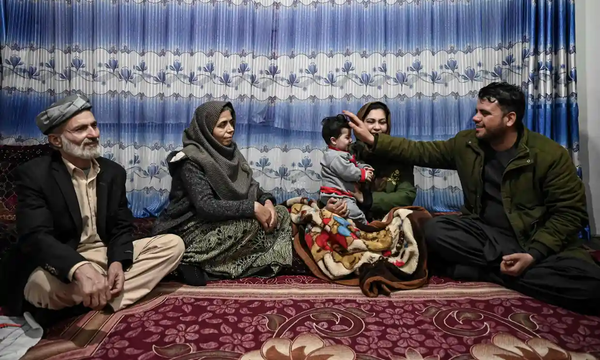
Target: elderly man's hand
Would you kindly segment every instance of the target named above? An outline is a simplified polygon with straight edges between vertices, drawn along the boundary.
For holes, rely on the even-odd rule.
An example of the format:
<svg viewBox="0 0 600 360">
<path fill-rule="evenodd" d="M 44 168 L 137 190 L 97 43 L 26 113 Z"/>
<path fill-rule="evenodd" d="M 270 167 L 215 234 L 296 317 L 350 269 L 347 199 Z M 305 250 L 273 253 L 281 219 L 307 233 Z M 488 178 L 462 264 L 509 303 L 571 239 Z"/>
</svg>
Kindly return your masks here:
<svg viewBox="0 0 600 360">
<path fill-rule="evenodd" d="M 97 310 L 102 310 L 111 298 L 111 294 L 107 279 L 106 277 L 95 269 L 93 265 L 89 264 L 85 264 L 77 268 L 73 276 L 74 282 L 78 285 L 79 291 L 79 295 L 82 296 L 84 306 Z"/>
</svg>

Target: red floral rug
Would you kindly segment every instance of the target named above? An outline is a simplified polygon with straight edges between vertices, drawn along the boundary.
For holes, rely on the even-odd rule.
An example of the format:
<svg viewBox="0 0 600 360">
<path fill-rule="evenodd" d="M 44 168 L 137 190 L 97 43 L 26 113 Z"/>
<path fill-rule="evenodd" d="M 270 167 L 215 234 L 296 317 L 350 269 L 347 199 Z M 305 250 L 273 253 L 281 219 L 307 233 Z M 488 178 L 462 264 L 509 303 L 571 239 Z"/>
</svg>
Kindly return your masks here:
<svg viewBox="0 0 600 360">
<path fill-rule="evenodd" d="M 485 283 L 455 283 L 436 278 L 426 288 L 395 293 L 390 297 L 365 298 L 358 288 L 331 285 L 311 277 L 294 276 L 271 279 L 249 279 L 211 283 L 205 287 L 185 287 L 172 283 L 161 284 L 148 300 L 133 307 L 112 315 L 94 312 L 56 327 L 35 347 L 23 359 L 132 359 L 136 360 L 185 359 L 269 359 L 391 360 L 444 359 L 464 360 L 497 359 L 600 359 L 600 318 L 580 315 L 533 300 L 518 293 Z"/>
</svg>

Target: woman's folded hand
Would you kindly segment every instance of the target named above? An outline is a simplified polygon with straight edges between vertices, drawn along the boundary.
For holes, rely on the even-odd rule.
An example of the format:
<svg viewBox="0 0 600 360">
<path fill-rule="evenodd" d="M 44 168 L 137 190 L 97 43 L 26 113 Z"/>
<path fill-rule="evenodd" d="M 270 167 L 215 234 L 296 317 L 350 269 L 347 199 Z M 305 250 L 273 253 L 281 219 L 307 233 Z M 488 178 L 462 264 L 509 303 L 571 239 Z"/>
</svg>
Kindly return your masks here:
<svg viewBox="0 0 600 360">
<path fill-rule="evenodd" d="M 275 208 L 273 204 L 269 199 L 265 203 L 265 207 L 269 210 L 271 215 L 269 224 L 269 228 L 272 232 L 277 226 L 277 220 L 278 222 L 277 214 Z"/>
<path fill-rule="evenodd" d="M 271 213 L 268 208 L 264 206 L 258 202 L 254 202 L 254 211 L 255 217 L 259 222 L 265 231 L 268 232 L 270 231 Z"/>
</svg>

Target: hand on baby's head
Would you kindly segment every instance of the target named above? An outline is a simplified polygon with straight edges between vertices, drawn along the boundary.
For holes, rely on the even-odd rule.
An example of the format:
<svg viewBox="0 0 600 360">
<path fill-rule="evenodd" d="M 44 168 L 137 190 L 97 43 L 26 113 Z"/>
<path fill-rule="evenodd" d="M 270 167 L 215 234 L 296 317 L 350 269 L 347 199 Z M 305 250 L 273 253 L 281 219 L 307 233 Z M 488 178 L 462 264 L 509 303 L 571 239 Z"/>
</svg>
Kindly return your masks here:
<svg viewBox="0 0 600 360">
<path fill-rule="evenodd" d="M 329 147 L 344 151 L 348 151 L 349 147 L 352 142 L 351 130 L 348 121 L 345 116 L 340 114 L 340 115 L 325 118 L 322 122 L 323 127 L 322 132 L 323 138 Z"/>
</svg>

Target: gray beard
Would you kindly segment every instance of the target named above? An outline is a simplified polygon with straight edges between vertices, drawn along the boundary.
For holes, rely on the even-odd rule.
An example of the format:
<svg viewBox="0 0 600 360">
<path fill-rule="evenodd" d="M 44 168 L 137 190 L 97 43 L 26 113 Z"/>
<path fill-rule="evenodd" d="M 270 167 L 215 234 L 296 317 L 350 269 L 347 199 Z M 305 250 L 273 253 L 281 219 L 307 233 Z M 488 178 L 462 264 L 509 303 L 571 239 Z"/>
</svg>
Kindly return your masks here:
<svg viewBox="0 0 600 360">
<path fill-rule="evenodd" d="M 66 153 L 72 156 L 83 159 L 88 160 L 94 159 L 100 156 L 100 149 L 99 145 L 91 147 L 85 145 L 91 143 L 91 141 L 87 139 L 83 141 L 81 145 L 77 145 L 70 141 L 61 134 L 62 146 L 63 144 L 62 150 Z"/>
</svg>

